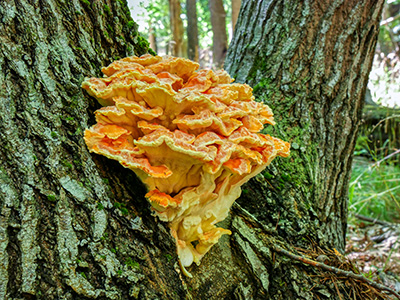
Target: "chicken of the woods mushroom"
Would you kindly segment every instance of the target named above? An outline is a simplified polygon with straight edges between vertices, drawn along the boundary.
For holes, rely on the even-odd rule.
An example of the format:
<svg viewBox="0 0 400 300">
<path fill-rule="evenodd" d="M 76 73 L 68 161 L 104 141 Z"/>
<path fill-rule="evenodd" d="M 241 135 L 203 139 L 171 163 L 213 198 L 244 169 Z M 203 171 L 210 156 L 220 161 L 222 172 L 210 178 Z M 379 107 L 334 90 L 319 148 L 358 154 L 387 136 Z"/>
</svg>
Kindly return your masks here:
<svg viewBox="0 0 400 300">
<path fill-rule="evenodd" d="M 181 267 L 185 275 L 192 276 L 184 269 L 194 263 L 199 264 L 201 259 L 219 239 L 224 234 L 231 234 L 229 230 L 217 227 L 215 224 L 225 219 L 234 201 L 241 195 L 241 185 L 260 172 L 277 156 L 288 157 L 290 144 L 272 136 L 258 133 L 266 123 L 274 125 L 273 114 L 267 105 L 254 101 L 251 88 L 245 84 L 232 83 L 233 79 L 224 71 L 198 70 L 199 64 L 183 58 L 144 55 L 140 57 L 128 57 L 114 62 L 102 69 L 105 77 L 86 79 L 81 86 L 104 106 L 95 112 L 97 124 L 86 130 L 84 137 L 90 151 L 118 161 L 125 167 L 135 172 L 148 188 L 146 196 L 156 216 L 161 220 L 167 222 L 172 235 L 175 239 Z"/>
</svg>

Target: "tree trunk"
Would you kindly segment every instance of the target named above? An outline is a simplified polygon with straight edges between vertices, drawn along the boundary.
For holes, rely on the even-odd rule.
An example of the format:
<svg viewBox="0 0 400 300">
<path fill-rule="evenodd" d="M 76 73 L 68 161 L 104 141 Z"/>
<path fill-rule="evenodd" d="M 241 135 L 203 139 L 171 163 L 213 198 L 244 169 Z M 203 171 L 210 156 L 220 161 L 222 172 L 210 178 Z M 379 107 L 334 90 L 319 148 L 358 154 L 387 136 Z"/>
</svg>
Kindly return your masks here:
<svg viewBox="0 0 400 300">
<path fill-rule="evenodd" d="M 196 4 L 196 0 L 186 0 L 187 19 L 188 21 L 187 29 L 188 47 L 188 58 L 194 61 L 198 62 L 199 60 L 199 51 L 198 32 L 197 11 Z"/>
<path fill-rule="evenodd" d="M 181 17 L 181 11 L 180 0 L 169 0 L 170 20 L 170 25 L 172 34 L 171 49 L 171 55 L 176 56 L 183 57 L 184 55 L 183 46 L 184 48 L 183 42 L 184 44 L 183 37 L 183 23 Z"/>
<path fill-rule="evenodd" d="M 209 4 L 211 15 L 211 20 L 213 35 L 213 64 L 218 68 L 223 65 L 227 50 L 227 44 L 226 21 L 226 15 L 222 0 L 210 0 Z"/>
<path fill-rule="evenodd" d="M 298 246 L 305 244 L 310 240 L 322 247 L 335 248 L 343 252 L 345 244 L 349 177 L 351 173 L 352 155 L 360 122 L 364 96 L 376 44 L 383 1 L 290 1 L 258 1 L 248 0 L 243 2 L 235 35 L 228 52 L 225 68 L 239 82 L 245 82 L 253 86 L 256 97 L 270 106 L 274 112 L 277 124 L 274 128 L 270 127 L 265 130 L 292 144 L 291 158 L 287 160 L 281 159 L 273 163 L 258 181 L 254 180 L 248 187 L 249 192 L 243 196 L 240 203 L 267 226 L 277 226 L 280 236 Z"/>
<path fill-rule="evenodd" d="M 135 54 L 140 55 L 148 51 L 148 43 L 137 34 L 137 26 L 131 19 L 129 10 L 125 1 L 62 1 L 56 0 L 36 1 L 14 0 L 0 3 L 0 125 L 0 275 L 0 299 L 136 299 L 182 299 L 186 293 L 176 270 L 175 246 L 163 224 L 158 223 L 148 212 L 148 205 L 143 197 L 144 189 L 129 170 L 101 157 L 89 155 L 83 140 L 83 132 L 93 121 L 93 110 L 99 107 L 96 102 L 83 94 L 80 86 L 84 76 L 99 76 L 101 68 L 115 59 Z"/>
<path fill-rule="evenodd" d="M 260 73 L 268 69 L 271 74 L 271 104 L 277 113 L 277 133 L 298 145 L 293 147 L 292 163 L 285 165 L 283 160 L 272 169 L 249 184 L 242 201 L 248 200 L 247 209 L 254 212 L 254 217 L 236 204 L 230 218 L 222 223 L 234 233 L 225 237 L 203 258 L 201 266 L 191 266 L 192 279 L 184 278 L 179 270 L 174 242 L 169 233 L 166 224 L 154 218 L 144 197 L 145 189 L 131 171 L 104 157 L 89 154 L 83 139 L 83 130 L 94 123 L 93 111 L 100 107 L 95 100 L 83 93 L 80 86 L 84 76 L 100 76 L 100 68 L 117 58 L 149 51 L 147 42 L 138 35 L 136 24 L 132 21 L 125 1 L 66 1 L 56 0 L 38 1 L 15 0 L 0 2 L 0 160 L 0 299 L 317 299 L 312 293 L 318 293 L 320 299 L 341 299 L 332 283 L 322 277 L 305 275 L 322 275 L 314 269 L 291 261 L 273 252 L 275 242 L 283 245 L 284 238 L 296 245 L 306 245 L 302 241 L 309 237 L 329 245 L 318 226 L 331 230 L 333 216 L 319 220 L 321 213 L 311 201 L 318 198 L 320 187 L 316 185 L 316 178 L 326 185 L 326 211 L 334 212 L 331 185 L 326 184 L 319 169 L 326 171 L 328 164 L 334 173 L 338 165 L 348 166 L 347 149 L 336 148 L 343 144 L 330 144 L 336 151 L 334 158 L 313 128 L 315 120 L 321 120 L 319 107 L 323 108 L 328 121 L 320 123 L 320 129 L 327 142 L 332 143 L 330 127 L 337 126 L 337 122 L 359 110 L 362 88 L 371 61 L 358 65 L 358 61 L 369 57 L 377 34 L 370 26 L 378 19 L 380 2 L 376 5 L 366 5 L 364 10 L 354 9 L 348 14 L 352 27 L 337 31 L 343 35 L 350 32 L 352 41 L 341 36 L 334 51 L 343 51 L 334 57 L 340 65 L 332 65 L 332 71 L 339 76 L 340 87 L 326 77 L 323 81 L 332 85 L 318 85 L 324 70 L 318 60 L 312 64 L 312 59 L 323 59 L 324 41 L 329 45 L 334 39 L 325 37 L 330 23 L 339 26 L 339 22 L 330 22 L 308 39 L 299 38 L 305 45 L 293 49 L 288 42 L 283 51 L 277 52 L 283 45 L 281 30 L 289 30 L 294 18 L 304 18 L 303 28 L 307 24 L 322 25 L 322 6 L 302 10 L 300 4 L 290 4 L 286 11 L 273 1 L 268 11 L 271 18 L 269 26 L 276 26 L 276 52 L 267 49 L 257 52 L 253 46 L 254 54 L 272 51 L 271 60 L 278 61 L 277 74 L 271 71 L 271 64 L 261 60 Z M 288 75 L 286 65 L 293 66 L 287 58 L 290 51 L 300 50 L 298 69 L 293 70 L 294 82 L 281 79 Z M 238 34 L 244 33 L 244 22 L 255 22 L 246 11 L 251 3 L 246 2 L 239 18 Z M 287 93 L 282 99 L 293 118 L 285 118 L 289 113 L 277 105 L 280 91 Z M 238 81 L 248 79 L 251 84 L 260 80 L 249 75 L 243 65 L 244 74 L 238 75 Z M 340 209 L 344 196 L 340 189 L 334 202 Z M 344 79 L 340 71 L 350 63 L 354 65 Z M 259 38 L 269 42 L 258 33 L 265 27 L 256 27 L 253 43 Z M 309 146 L 311 136 L 321 147 L 321 152 Z M 276 190 L 282 189 L 281 196 L 267 188 L 266 178 Z M 341 97 L 343 89 L 351 89 L 351 99 Z M 311 65 L 314 77 L 301 77 Z M 296 27 L 285 34 L 306 34 Z M 264 85 L 256 91 L 261 97 L 267 92 Z M 312 47 L 318 55 L 308 57 L 309 50 L 306 46 Z M 352 58 L 346 55 L 349 46 L 353 50 Z M 337 92 L 337 98 L 329 98 L 329 92 Z M 262 77 L 253 67 L 251 74 Z M 259 14 L 260 26 L 266 16 Z M 341 16 L 334 8 L 331 15 Z M 321 17 L 312 23 L 312 15 Z M 308 121 L 310 133 L 303 125 Z M 349 110 L 343 112 L 342 102 Z M 301 167 L 305 173 L 294 172 Z M 313 48 L 312 39 L 319 41 Z M 340 285 L 341 292 L 347 285 Z"/>
<path fill-rule="evenodd" d="M 152 50 L 156 53 L 158 52 L 157 41 L 156 33 L 155 32 L 154 27 L 153 29 L 151 22 L 149 25 L 149 45 Z"/>
<path fill-rule="evenodd" d="M 233 35 L 239 14 L 241 4 L 241 0 L 231 0 L 231 6 L 232 12 L 231 16 L 232 32 L 232 37 Z"/>
</svg>

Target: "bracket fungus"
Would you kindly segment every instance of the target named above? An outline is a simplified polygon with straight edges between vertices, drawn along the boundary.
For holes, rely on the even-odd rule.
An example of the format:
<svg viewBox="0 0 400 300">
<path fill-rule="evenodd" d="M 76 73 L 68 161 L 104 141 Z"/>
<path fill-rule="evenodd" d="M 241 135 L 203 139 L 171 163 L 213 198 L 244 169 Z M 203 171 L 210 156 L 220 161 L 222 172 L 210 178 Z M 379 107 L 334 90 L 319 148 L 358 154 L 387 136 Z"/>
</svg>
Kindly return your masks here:
<svg viewBox="0 0 400 300">
<path fill-rule="evenodd" d="M 265 124 L 274 124 L 272 112 L 268 106 L 255 101 L 251 87 L 245 84 L 232 83 L 233 79 L 224 71 L 198 70 L 199 64 L 183 58 L 144 55 L 140 57 L 128 57 L 114 62 L 102 69 L 105 78 L 91 78 L 84 81 L 82 86 L 88 93 L 96 98 L 103 107 L 95 112 L 97 124 L 86 130 L 84 138 L 90 151 L 118 161 L 125 167 L 135 172 L 148 188 L 146 196 L 156 216 L 161 220 L 167 222 L 177 246 L 177 251 L 183 272 L 190 277 L 185 268 L 194 262 L 199 264 L 201 259 L 219 239 L 224 234 L 231 234 L 229 230 L 217 227 L 216 224 L 226 218 L 233 203 L 241 194 L 241 185 L 260 172 L 277 156 L 288 157 L 290 144 L 260 132 Z"/>
</svg>

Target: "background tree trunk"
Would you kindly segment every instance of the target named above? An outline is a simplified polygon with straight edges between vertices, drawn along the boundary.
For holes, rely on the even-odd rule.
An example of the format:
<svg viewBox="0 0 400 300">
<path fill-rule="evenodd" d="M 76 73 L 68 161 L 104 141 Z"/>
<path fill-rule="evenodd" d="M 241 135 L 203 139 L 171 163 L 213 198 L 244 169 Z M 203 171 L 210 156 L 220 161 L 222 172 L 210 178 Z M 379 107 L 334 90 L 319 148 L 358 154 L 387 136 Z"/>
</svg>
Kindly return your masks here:
<svg viewBox="0 0 400 300">
<path fill-rule="evenodd" d="M 355 114 L 361 104 L 360 97 L 370 61 L 359 65 L 355 63 L 369 57 L 374 45 L 375 33 L 371 26 L 378 19 L 381 2 L 356 8 L 350 11 L 347 30 L 332 31 L 340 37 L 333 51 L 344 51 L 334 57 L 340 65 L 320 65 L 326 46 L 333 42 L 334 36 L 324 37 L 337 22 L 320 23 L 326 9 L 316 5 L 305 6 L 262 1 L 257 8 L 253 2 L 246 2 L 239 18 L 237 34 L 248 33 L 246 55 L 252 48 L 260 70 L 250 63 L 251 72 L 247 74 L 247 65 L 242 65 L 243 73 L 239 73 L 235 63 L 242 64 L 244 60 L 237 54 L 231 56 L 230 69 L 241 80 L 255 84 L 266 70 L 271 74 L 271 90 L 262 85 L 255 90 L 261 97 L 269 91 L 278 120 L 277 133 L 296 144 L 290 165 L 278 162 L 279 172 L 272 168 L 262 176 L 258 176 L 244 191 L 243 201 L 250 201 L 246 207 L 255 214 L 250 216 L 239 204 L 234 206 L 231 217 L 222 223 L 233 231 L 232 236 L 225 236 L 206 256 L 199 267 L 190 267 L 193 279 L 183 278 L 178 267 L 175 246 L 165 224 L 152 217 L 148 204 L 144 197 L 145 189 L 131 171 L 104 157 L 89 154 L 83 139 L 83 130 L 94 123 L 93 111 L 100 107 L 95 100 L 82 93 L 80 86 L 84 76 L 101 76 L 100 68 L 119 58 L 148 52 L 148 43 L 138 36 L 136 24 L 132 21 L 125 1 L 62 1 L 58 0 L 36 1 L 17 0 L 0 2 L 0 160 L 0 299 L 288 299 L 313 299 L 313 293 L 319 293 L 320 299 L 339 299 L 336 288 L 327 281 L 318 282 L 317 271 L 277 255 L 272 251 L 274 243 L 284 244 L 285 238 L 297 245 L 306 245 L 300 241 L 309 237 L 327 244 L 318 225 L 330 229 L 319 216 L 324 216 L 311 201 L 318 198 L 317 178 L 326 185 L 319 167 L 329 176 L 326 163 L 331 166 L 334 174 L 338 165 L 348 166 L 345 150 L 336 161 L 337 156 L 320 157 L 328 147 L 322 144 L 320 149 L 309 150 L 310 137 L 315 138 L 314 143 L 322 143 L 313 126 L 322 113 L 328 116 L 327 123 L 320 123 L 321 132 L 331 144 L 331 128 L 349 114 Z M 288 55 L 299 50 L 293 81 L 283 80 L 288 76 L 287 65 L 294 67 Z M 325 79 L 332 87 L 319 84 L 323 73 L 336 72 L 339 84 Z M 351 89 L 352 102 L 347 98 L 328 98 L 332 89 L 342 96 L 342 89 Z M 269 54 L 278 67 L 259 59 L 256 53 Z M 257 38 L 270 45 L 257 52 Z M 282 188 L 282 195 L 267 188 L 266 177 L 275 189 Z M 339 188 L 339 197 L 333 202 L 341 209 L 343 194 Z M 303 27 L 286 32 L 296 19 Z M 311 66 L 315 78 L 301 76 Z M 326 211 L 335 212 L 331 206 L 332 197 L 327 197 Z M 305 40 L 303 35 L 311 32 L 307 25 L 314 25 L 315 32 Z M 281 38 L 297 32 L 301 37 L 285 40 Z M 276 30 L 273 40 L 266 39 L 261 33 L 268 34 Z M 330 7 L 332 16 L 340 17 L 337 8 Z M 353 57 L 347 57 L 347 48 L 352 47 Z M 311 105 L 324 108 L 324 112 L 315 111 Z M 315 57 L 308 52 L 307 45 L 315 51 Z M 287 106 L 286 110 L 279 106 L 279 99 Z M 331 185 L 326 186 L 328 195 L 332 194 Z M 304 168 L 304 173 L 296 173 L 296 168 Z M 279 98 L 280 91 L 286 91 L 285 97 Z M 251 14 L 245 11 L 250 7 L 254 9 Z M 346 39 L 346 32 L 351 34 L 352 39 Z M 347 73 L 342 70 L 353 64 Z M 343 111 L 342 102 L 350 111 Z M 310 133 L 304 125 L 309 122 Z M 321 16 L 313 21 L 312 15 Z M 259 12 L 254 20 L 254 11 Z"/>
<path fill-rule="evenodd" d="M 185 55 L 184 49 L 183 27 L 183 23 L 181 17 L 181 11 L 180 0 L 169 0 L 170 20 L 170 24 L 172 35 L 171 55 L 175 56 L 184 57 Z"/>
<path fill-rule="evenodd" d="M 157 41 L 156 33 L 150 22 L 149 25 L 149 47 L 156 53 L 158 52 Z"/>
<path fill-rule="evenodd" d="M 231 4 L 232 14 L 231 18 L 232 30 L 232 37 L 233 35 L 239 14 L 240 10 L 241 2 L 241 0 L 231 0 Z"/>
<path fill-rule="evenodd" d="M 188 58 L 194 61 L 198 62 L 199 60 L 199 51 L 198 32 L 197 11 L 196 4 L 196 0 L 186 0 L 186 7 L 188 24 L 187 27 L 188 51 Z"/>
<path fill-rule="evenodd" d="M 211 20 L 213 35 L 213 63 L 216 67 L 220 67 L 223 65 L 227 50 L 227 44 L 226 21 L 226 15 L 222 0 L 210 0 L 209 4 L 211 15 Z"/>
<path fill-rule="evenodd" d="M 291 159 L 277 161 L 264 173 L 263 186 L 270 186 L 264 196 L 260 192 L 259 183 L 253 181 L 249 188 L 252 192 L 244 196 L 242 202 L 248 210 L 265 223 L 278 226 L 280 235 L 296 244 L 302 244 L 305 237 L 314 241 L 321 246 L 344 251 L 347 220 L 348 184 L 351 173 L 352 154 L 354 149 L 364 101 L 364 96 L 376 44 L 383 1 L 304 1 L 285 2 L 248 0 L 243 2 L 235 36 L 230 47 L 225 66 L 226 70 L 240 82 L 246 82 L 253 86 L 256 97 L 269 105 L 275 114 L 277 126 L 265 129 L 282 139 L 292 143 Z M 261 201 L 265 197 L 272 200 Z M 261 195 L 254 198 L 254 193 Z"/>
</svg>

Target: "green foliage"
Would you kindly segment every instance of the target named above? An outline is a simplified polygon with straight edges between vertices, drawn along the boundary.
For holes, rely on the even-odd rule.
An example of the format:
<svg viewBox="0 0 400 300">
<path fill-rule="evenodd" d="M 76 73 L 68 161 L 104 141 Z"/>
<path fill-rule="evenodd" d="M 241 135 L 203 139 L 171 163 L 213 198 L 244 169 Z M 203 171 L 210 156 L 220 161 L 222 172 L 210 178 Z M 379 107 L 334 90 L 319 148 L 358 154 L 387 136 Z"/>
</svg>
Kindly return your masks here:
<svg viewBox="0 0 400 300">
<path fill-rule="evenodd" d="M 353 164 L 353 168 L 349 191 L 349 208 L 351 212 L 360 214 L 389 221 L 400 221 L 400 167 L 396 165 L 386 163 L 382 161 L 374 163 L 358 157 Z"/>
<path fill-rule="evenodd" d="M 146 11 L 141 17 L 143 17 L 148 25 L 153 31 L 157 39 L 157 43 L 160 48 L 167 48 L 171 38 L 170 21 L 169 6 L 168 1 L 162 0 L 155 0 L 153 1 L 143 1 L 142 4 Z M 196 3 L 197 12 L 199 49 L 212 49 L 212 33 L 211 18 L 208 0 L 197 0 Z M 181 16 L 184 27 L 184 38 L 187 39 L 186 32 L 187 23 L 186 10 L 186 2 L 181 0 Z M 227 25 L 231 23 L 230 1 L 224 0 L 224 5 L 226 13 L 226 19 Z M 151 30 L 147 30 L 147 32 L 141 32 L 143 36 L 148 37 L 148 32 Z"/>
</svg>

